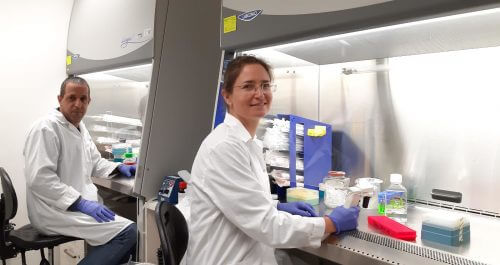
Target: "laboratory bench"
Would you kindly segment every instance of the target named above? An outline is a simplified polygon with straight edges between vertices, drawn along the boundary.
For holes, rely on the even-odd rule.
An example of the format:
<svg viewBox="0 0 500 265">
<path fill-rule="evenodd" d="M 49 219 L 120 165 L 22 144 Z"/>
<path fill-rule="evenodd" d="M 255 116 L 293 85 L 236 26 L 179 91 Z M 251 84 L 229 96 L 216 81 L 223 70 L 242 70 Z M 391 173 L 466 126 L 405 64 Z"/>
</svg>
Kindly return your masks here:
<svg viewBox="0 0 500 265">
<path fill-rule="evenodd" d="M 331 235 L 323 242 L 320 248 L 313 248 L 307 247 L 289 251 L 293 255 L 301 255 L 303 260 L 306 260 L 312 264 L 393 264 L 407 265 L 418 264 L 464 264 L 469 265 L 500 264 L 500 254 L 493 240 L 500 238 L 500 218 L 458 211 L 417 203 L 411 203 L 408 208 L 408 220 L 406 225 L 417 232 L 417 237 L 415 241 L 404 241 L 388 237 L 378 230 L 368 224 L 367 216 L 378 215 L 376 210 L 361 209 L 358 221 L 359 225 L 357 230 L 344 233 L 338 236 Z M 422 219 L 429 214 L 436 214 L 439 210 L 440 214 L 451 213 L 466 216 L 470 222 L 470 242 L 458 247 L 449 246 L 421 240 L 421 231 Z M 332 209 L 325 209 L 323 205 L 317 208 L 320 214 L 328 213 Z M 319 258 L 319 262 L 314 261 Z"/>
<path fill-rule="evenodd" d="M 104 204 L 114 212 L 130 220 L 137 222 L 137 196 L 133 193 L 133 189 L 135 178 L 128 178 L 120 175 L 112 178 L 106 178 L 92 177 L 93 183 L 97 186 L 99 195 L 102 199 Z"/>
<path fill-rule="evenodd" d="M 133 191 L 134 184 L 135 182 L 135 178 L 128 178 L 124 176 L 117 176 L 110 178 L 106 178 L 92 177 L 92 179 L 93 183 L 101 187 L 103 187 L 123 194 L 126 195 L 135 197 Z"/>
<path fill-rule="evenodd" d="M 358 221 L 358 229 L 338 235 L 330 235 L 319 248 L 307 247 L 283 250 L 294 258 L 293 264 L 348 264 L 352 265 L 361 264 L 397 264 L 401 265 L 424 264 L 434 265 L 451 264 L 479 265 L 488 264 L 500 264 L 500 254 L 493 242 L 500 237 L 500 218 L 496 217 L 454 210 L 418 203 L 410 203 L 408 207 L 407 225 L 418 233 L 415 241 L 405 241 L 389 237 L 368 224 L 367 216 L 378 215 L 377 210 L 361 209 Z M 449 246 L 421 240 L 421 227 L 424 216 L 438 212 L 443 215 L 449 212 L 467 217 L 470 222 L 470 242 L 457 247 Z M 146 261 L 154 263 L 156 259 L 156 249 L 160 246 L 154 219 L 154 211 L 157 201 L 148 201 L 145 206 L 146 212 Z M 133 191 L 134 178 L 115 177 L 110 179 L 92 178 L 95 184 L 105 188 L 134 198 Z M 179 194 L 179 207 L 189 220 L 189 201 L 185 199 L 185 194 Z M 315 207 L 320 216 L 331 212 L 322 202 Z"/>
<path fill-rule="evenodd" d="M 434 265 L 451 264 L 477 265 L 488 264 L 500 264 L 500 254 L 494 244 L 490 240 L 500 238 L 500 218 L 480 215 L 472 213 L 459 212 L 428 205 L 412 203 L 408 208 L 408 221 L 406 225 L 417 231 L 417 237 L 415 241 L 404 241 L 388 237 L 376 229 L 368 225 L 367 216 L 378 215 L 376 210 L 361 209 L 359 219 L 358 230 L 344 233 L 340 235 L 330 235 L 319 248 L 305 247 L 301 248 L 284 250 L 290 257 L 292 264 L 319 264 L 323 265 L 332 264 L 347 264 L 351 265 L 362 264 L 380 265 L 387 264 L 397 264 L 401 265 L 424 264 Z M 428 214 L 436 213 L 438 210 L 442 213 L 451 212 L 465 216 L 469 219 L 471 230 L 470 243 L 457 247 L 448 246 L 421 240 L 420 232 L 423 217 Z M 153 234 L 157 233 L 154 221 L 154 209 L 157 201 L 151 201 L 147 203 L 148 234 L 154 236 L 148 237 L 148 262 L 154 262 L 156 257 L 155 252 L 159 245 L 159 239 Z M 189 202 L 180 198 L 179 209 L 189 218 Z M 316 207 L 320 215 L 327 213 L 332 210 L 321 204 Z"/>
</svg>

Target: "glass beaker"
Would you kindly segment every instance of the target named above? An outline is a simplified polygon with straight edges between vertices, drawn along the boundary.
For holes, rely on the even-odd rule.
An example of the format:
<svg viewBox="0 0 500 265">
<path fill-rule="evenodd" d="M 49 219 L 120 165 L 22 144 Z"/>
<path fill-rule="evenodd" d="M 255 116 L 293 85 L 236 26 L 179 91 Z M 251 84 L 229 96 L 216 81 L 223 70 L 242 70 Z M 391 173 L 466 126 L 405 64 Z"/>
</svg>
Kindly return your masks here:
<svg viewBox="0 0 500 265">
<path fill-rule="evenodd" d="M 347 193 L 347 189 L 349 186 L 350 178 L 344 177 L 335 177 L 329 176 L 325 177 L 323 183 L 324 183 L 325 195 L 324 202 L 326 206 L 330 208 L 334 208 L 344 204 Z"/>
</svg>

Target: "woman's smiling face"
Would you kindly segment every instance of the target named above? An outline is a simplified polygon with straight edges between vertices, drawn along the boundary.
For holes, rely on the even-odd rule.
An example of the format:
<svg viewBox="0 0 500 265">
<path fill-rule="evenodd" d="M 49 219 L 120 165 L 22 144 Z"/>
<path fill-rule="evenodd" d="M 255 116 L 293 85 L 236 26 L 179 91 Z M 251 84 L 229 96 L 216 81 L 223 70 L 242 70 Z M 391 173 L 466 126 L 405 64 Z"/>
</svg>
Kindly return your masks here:
<svg viewBox="0 0 500 265">
<path fill-rule="evenodd" d="M 229 108 L 229 113 L 241 120 L 245 120 L 249 121 L 253 120 L 257 120 L 265 116 L 269 111 L 272 102 L 271 79 L 265 68 L 259 64 L 249 64 L 244 66 L 235 82 L 231 93 L 223 93 L 224 98 Z"/>
</svg>

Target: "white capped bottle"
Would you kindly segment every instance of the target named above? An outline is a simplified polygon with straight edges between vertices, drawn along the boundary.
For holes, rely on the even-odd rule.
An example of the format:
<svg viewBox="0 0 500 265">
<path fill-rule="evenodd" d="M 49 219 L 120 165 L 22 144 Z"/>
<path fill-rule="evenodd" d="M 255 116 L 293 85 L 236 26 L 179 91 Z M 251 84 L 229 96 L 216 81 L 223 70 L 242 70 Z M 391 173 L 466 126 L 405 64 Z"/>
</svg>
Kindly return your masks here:
<svg viewBox="0 0 500 265">
<path fill-rule="evenodd" d="M 398 222 L 403 223 L 407 222 L 407 192 L 406 188 L 402 184 L 402 176 L 399 174 L 390 174 L 390 180 L 391 184 L 386 190 L 385 194 L 386 198 L 385 213 L 386 216 Z"/>
</svg>

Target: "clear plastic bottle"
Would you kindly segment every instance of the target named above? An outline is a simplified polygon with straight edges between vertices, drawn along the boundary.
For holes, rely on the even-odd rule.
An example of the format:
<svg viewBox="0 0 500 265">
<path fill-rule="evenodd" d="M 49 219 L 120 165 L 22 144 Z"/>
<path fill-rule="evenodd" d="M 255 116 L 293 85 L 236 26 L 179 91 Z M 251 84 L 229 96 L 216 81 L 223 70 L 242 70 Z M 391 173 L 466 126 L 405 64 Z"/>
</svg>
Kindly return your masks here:
<svg viewBox="0 0 500 265">
<path fill-rule="evenodd" d="M 386 201 L 385 210 L 385 215 L 390 218 L 398 222 L 402 223 L 406 223 L 407 219 L 407 192 L 406 188 L 402 184 L 402 176 L 399 174 L 391 174 L 390 179 L 391 185 L 386 189 L 385 196 L 386 196 L 385 203 Z"/>
</svg>

